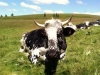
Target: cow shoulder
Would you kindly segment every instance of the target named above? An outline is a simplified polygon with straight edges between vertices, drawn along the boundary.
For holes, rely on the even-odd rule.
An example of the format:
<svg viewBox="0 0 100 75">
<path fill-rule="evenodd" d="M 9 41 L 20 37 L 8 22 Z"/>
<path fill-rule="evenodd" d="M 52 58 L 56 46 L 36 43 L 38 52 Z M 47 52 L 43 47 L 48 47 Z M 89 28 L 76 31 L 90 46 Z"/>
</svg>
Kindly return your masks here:
<svg viewBox="0 0 100 75">
<path fill-rule="evenodd" d="M 43 47 L 41 46 L 46 47 L 47 47 L 46 43 L 48 43 L 46 41 L 48 40 L 46 35 L 45 30 L 44 28 L 39 28 L 41 29 L 37 29 L 32 31 L 27 34 L 26 43 L 26 44 L 30 49 L 34 48 L 33 49 L 37 47 Z"/>
</svg>

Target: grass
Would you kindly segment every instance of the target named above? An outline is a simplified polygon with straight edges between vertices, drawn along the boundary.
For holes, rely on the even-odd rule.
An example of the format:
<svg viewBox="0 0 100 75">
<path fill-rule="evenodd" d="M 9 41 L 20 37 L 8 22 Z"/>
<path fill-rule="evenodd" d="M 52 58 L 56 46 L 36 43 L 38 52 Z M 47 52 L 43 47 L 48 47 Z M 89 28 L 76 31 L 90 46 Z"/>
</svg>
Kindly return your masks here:
<svg viewBox="0 0 100 75">
<path fill-rule="evenodd" d="M 72 67 L 73 66 L 73 69 L 71 66 L 71 70 L 72 69 L 74 70 L 70 73 L 73 73 L 70 75 L 99 75 L 100 73 L 100 68 L 99 63 L 100 65 L 100 59 L 99 54 L 100 56 L 100 52 L 99 41 L 100 43 L 99 39 L 100 39 L 98 36 L 100 36 L 99 34 L 96 34 L 99 32 L 99 28 L 95 27 L 93 27 L 89 30 L 82 31 L 78 31 L 74 36 L 73 34 L 72 38 L 68 38 L 71 40 L 69 41 L 68 39 L 68 43 L 70 43 L 68 47 L 69 47 L 67 54 L 69 55 L 67 55 L 67 59 L 68 61 L 68 57 L 70 61 L 73 61 L 69 63 L 70 66 L 70 63 Z M 88 32 L 92 33 L 89 35 L 86 33 Z M 75 44 L 71 46 L 70 46 L 71 44 Z M 69 42 L 72 41 L 72 43 Z M 72 57 L 69 57 L 70 55 Z"/>
<path fill-rule="evenodd" d="M 33 22 L 33 19 L 35 19 L 39 22 L 42 23 L 46 20 L 51 18 L 53 16 L 51 15 L 46 15 L 48 16 L 44 18 L 42 14 L 37 14 L 39 15 L 28 15 L 24 16 L 6 17 L 6 18 L 4 17 L 0 18 L 0 75 L 44 75 L 44 65 L 34 65 L 29 62 L 27 58 L 28 57 L 25 57 L 23 53 L 19 53 L 20 43 L 19 41 L 23 33 L 24 33 L 40 27 L 36 26 Z M 68 46 L 66 54 L 67 54 L 66 59 L 63 61 L 59 62 L 57 69 L 57 71 L 56 75 L 100 75 L 100 27 L 92 27 L 88 30 L 81 30 L 77 31 L 74 35 L 66 38 L 67 44 Z M 88 20 L 91 21 L 95 20 L 100 19 L 100 17 L 99 16 L 85 15 L 75 14 L 73 17 L 72 22 L 75 24 L 83 22 Z M 60 14 L 60 16 L 59 18 L 63 21 L 70 17 L 70 14 Z"/>
</svg>

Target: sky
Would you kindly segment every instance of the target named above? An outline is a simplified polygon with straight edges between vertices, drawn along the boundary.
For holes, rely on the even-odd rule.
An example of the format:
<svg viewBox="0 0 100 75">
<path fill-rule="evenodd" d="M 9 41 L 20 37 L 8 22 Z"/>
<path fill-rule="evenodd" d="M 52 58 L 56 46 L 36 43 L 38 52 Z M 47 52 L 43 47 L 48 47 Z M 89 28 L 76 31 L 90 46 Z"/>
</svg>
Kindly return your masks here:
<svg viewBox="0 0 100 75">
<path fill-rule="evenodd" d="M 100 15 L 100 0 L 0 0 L 0 15 L 4 15 L 2 16 L 6 15 L 10 16 L 12 13 L 16 16 L 18 15 L 22 15 L 37 14 L 43 14 L 44 12 L 47 13 L 68 13 L 83 14 L 89 14 L 96 15 Z"/>
</svg>

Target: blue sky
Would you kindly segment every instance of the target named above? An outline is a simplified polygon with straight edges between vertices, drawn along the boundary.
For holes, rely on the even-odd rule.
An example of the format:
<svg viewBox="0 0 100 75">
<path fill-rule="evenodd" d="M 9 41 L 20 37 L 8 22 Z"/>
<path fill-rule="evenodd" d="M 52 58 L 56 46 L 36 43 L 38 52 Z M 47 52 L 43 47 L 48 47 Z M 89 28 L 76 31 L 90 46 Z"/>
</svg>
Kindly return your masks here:
<svg viewBox="0 0 100 75">
<path fill-rule="evenodd" d="M 0 15 L 3 15 L 7 14 L 8 16 L 11 15 L 12 12 L 14 15 L 21 15 L 36 14 L 43 14 L 44 12 L 49 13 L 57 13 L 55 12 L 60 13 L 74 13 L 85 14 L 83 13 L 87 14 L 100 15 L 100 0 L 0 0 Z"/>
</svg>

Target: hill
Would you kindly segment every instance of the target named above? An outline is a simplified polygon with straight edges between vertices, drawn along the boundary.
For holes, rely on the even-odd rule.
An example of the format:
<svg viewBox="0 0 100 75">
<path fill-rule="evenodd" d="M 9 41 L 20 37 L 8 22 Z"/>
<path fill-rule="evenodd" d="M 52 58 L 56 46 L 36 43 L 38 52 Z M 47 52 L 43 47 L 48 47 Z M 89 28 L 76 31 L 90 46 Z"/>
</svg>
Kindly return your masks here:
<svg viewBox="0 0 100 75">
<path fill-rule="evenodd" d="M 45 20 L 50 19 L 51 19 L 52 15 L 53 14 L 48 14 L 45 18 L 42 13 L 37 15 L 28 15 L 9 17 L 0 17 L 0 75 L 44 75 L 44 66 L 43 64 L 39 65 L 40 64 L 36 65 L 31 64 L 27 58 L 27 57 L 24 56 L 24 54 L 18 52 L 20 47 L 20 43 L 19 41 L 23 33 L 39 28 L 40 27 L 36 26 L 33 22 L 33 19 L 41 23 L 44 23 Z M 66 59 L 63 61 L 59 62 L 56 75 L 100 75 L 100 27 L 92 27 L 88 30 L 80 30 L 75 33 L 75 34 L 71 36 L 66 38 L 67 44 L 68 44 L 67 53 Z M 99 19 L 100 19 L 100 16 L 87 15 L 83 14 L 74 14 L 73 17 L 72 21 L 74 25 L 75 24 L 80 23 L 86 21 L 93 21 Z M 62 20 L 63 21 L 67 19 L 72 15 L 70 14 L 60 14 L 58 18 Z M 87 33 L 90 32 L 90 34 Z"/>
</svg>

